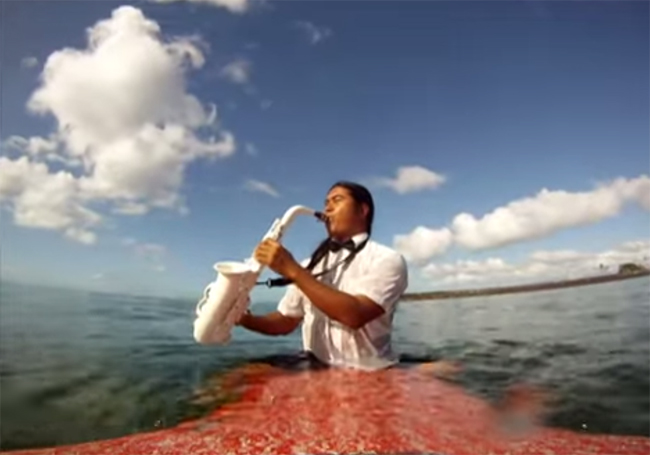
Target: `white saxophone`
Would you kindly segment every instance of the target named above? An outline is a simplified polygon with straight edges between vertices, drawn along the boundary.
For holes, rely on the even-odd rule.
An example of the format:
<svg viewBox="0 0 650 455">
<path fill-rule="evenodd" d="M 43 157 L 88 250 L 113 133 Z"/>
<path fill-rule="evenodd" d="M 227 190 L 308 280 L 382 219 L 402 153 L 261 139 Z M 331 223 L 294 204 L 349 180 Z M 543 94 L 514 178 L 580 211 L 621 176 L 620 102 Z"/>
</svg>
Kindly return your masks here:
<svg viewBox="0 0 650 455">
<path fill-rule="evenodd" d="M 203 296 L 199 301 L 196 308 L 196 318 L 194 322 L 194 339 L 201 344 L 226 344 L 230 341 L 232 328 L 243 313 L 247 311 L 250 304 L 249 296 L 258 279 L 264 267 L 251 256 L 243 262 L 226 261 L 218 262 L 213 266 L 217 273 L 217 278 L 205 288 Z M 287 228 L 298 215 L 311 215 L 322 221 L 326 220 L 322 213 L 301 205 L 296 205 L 288 209 L 281 218 L 276 219 L 262 240 L 269 239 L 280 241 Z"/>
</svg>

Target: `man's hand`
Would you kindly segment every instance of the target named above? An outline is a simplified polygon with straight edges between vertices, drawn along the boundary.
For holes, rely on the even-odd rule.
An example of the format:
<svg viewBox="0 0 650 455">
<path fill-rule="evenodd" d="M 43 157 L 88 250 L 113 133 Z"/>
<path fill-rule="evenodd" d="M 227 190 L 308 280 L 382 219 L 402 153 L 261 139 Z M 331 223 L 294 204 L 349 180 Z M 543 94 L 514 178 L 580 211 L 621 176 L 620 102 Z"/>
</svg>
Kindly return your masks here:
<svg viewBox="0 0 650 455">
<path fill-rule="evenodd" d="M 300 266 L 289 252 L 277 241 L 270 239 L 266 239 L 259 244 L 255 251 L 254 256 L 255 260 L 261 264 L 268 267 L 277 273 L 287 278 L 291 278 Z"/>
<path fill-rule="evenodd" d="M 251 314 L 250 310 L 247 310 L 239 316 L 235 321 L 235 324 L 233 325 L 240 326 L 245 324 L 245 321 Z"/>
</svg>

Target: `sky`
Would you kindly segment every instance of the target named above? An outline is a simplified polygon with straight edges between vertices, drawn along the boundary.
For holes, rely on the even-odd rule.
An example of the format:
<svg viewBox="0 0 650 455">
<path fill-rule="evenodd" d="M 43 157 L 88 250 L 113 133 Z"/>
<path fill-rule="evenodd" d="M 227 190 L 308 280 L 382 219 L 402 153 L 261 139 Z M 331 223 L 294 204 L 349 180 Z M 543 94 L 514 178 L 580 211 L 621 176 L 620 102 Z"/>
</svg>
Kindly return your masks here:
<svg viewBox="0 0 650 455">
<path fill-rule="evenodd" d="M 650 254 L 649 11 L 648 2 L 531 2 L 179 0 L 69 2 L 55 1 L 1 2 L 3 36 L 0 173 L 2 279 L 95 290 L 198 298 L 215 275 L 214 262 L 248 258 L 273 221 L 297 203 L 320 210 L 329 187 L 342 178 L 368 185 L 377 206 L 372 238 L 403 253 L 409 264 L 409 292 L 560 279 L 615 271 L 619 262 L 647 262 Z M 307 257 L 325 233 L 322 224 L 301 216 L 288 229 L 282 242 L 298 260 Z M 254 298 L 275 299 L 285 290 L 256 288 Z"/>
</svg>

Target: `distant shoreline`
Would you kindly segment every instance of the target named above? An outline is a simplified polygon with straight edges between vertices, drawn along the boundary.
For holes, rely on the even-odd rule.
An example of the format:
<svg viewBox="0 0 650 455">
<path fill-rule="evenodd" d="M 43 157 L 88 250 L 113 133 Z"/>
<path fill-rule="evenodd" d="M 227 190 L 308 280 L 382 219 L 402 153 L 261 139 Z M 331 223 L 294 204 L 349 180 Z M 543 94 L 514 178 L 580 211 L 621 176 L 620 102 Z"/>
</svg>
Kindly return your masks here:
<svg viewBox="0 0 650 455">
<path fill-rule="evenodd" d="M 522 285 L 472 289 L 441 291 L 436 291 L 406 294 L 402 297 L 402 301 L 439 300 L 444 299 L 474 297 L 505 294 L 540 291 L 573 287 L 590 285 L 638 278 L 650 275 L 650 271 L 640 271 L 636 273 L 624 274 L 614 274 L 551 282 L 545 282 Z"/>
</svg>

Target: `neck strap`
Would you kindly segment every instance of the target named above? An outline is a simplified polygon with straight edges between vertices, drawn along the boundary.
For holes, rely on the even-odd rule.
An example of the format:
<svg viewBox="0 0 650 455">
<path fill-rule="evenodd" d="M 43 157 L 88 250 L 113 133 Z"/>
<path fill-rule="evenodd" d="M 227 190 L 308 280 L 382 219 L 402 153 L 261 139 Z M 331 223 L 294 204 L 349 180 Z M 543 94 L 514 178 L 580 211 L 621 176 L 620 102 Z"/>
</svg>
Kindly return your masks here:
<svg viewBox="0 0 650 455">
<path fill-rule="evenodd" d="M 326 270 L 313 275 L 316 278 L 320 277 L 331 272 L 341 265 L 349 265 L 356 256 L 367 244 L 369 240 L 367 237 L 366 239 L 353 249 L 347 257 L 339 261 Z M 265 281 L 256 283 L 257 285 L 266 284 L 268 288 L 286 286 L 292 283 L 293 281 L 287 278 L 277 278 L 273 279 L 269 279 Z M 306 267 L 311 271 L 315 265 L 323 259 L 328 252 L 326 249 L 324 253 L 320 257 L 316 259 L 311 267 Z"/>
</svg>

